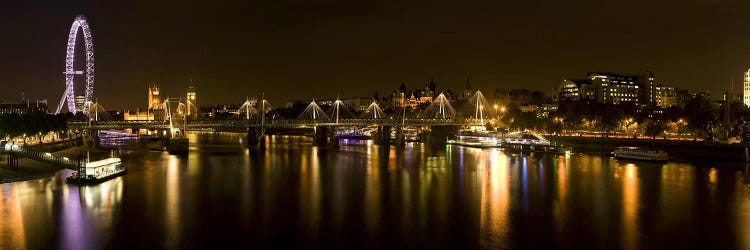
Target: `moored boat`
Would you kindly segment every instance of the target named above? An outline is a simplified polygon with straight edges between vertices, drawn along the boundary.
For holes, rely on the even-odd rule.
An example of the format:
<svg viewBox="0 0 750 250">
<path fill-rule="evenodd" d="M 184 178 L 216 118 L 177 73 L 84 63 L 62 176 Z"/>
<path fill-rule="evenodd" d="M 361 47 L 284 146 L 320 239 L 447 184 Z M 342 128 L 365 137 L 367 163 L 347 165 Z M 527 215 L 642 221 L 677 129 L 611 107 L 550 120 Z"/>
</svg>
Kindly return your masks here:
<svg viewBox="0 0 750 250">
<path fill-rule="evenodd" d="M 67 183 L 82 184 L 97 184 L 124 174 L 127 172 L 127 168 L 122 163 L 120 158 L 114 157 L 88 163 L 66 179 Z"/>
<path fill-rule="evenodd" d="M 464 146 L 486 148 L 501 147 L 502 145 L 500 140 L 493 136 L 486 136 L 464 135 L 459 135 L 453 140 L 447 140 L 446 143 L 449 144 Z"/>
<path fill-rule="evenodd" d="M 612 153 L 615 158 L 626 159 L 638 160 L 653 161 L 667 161 L 669 158 L 667 153 L 661 150 L 649 149 L 637 147 L 619 147 L 614 151 Z"/>
<path fill-rule="evenodd" d="M 497 135 L 489 133 L 482 134 L 470 133 L 457 135 L 454 139 L 450 139 L 446 141 L 447 144 L 471 147 L 484 148 L 498 148 L 503 150 L 533 152 L 541 152 L 563 154 L 568 154 L 572 153 L 572 148 L 554 143 L 539 135 L 528 132 L 515 132 L 504 135 Z"/>
</svg>

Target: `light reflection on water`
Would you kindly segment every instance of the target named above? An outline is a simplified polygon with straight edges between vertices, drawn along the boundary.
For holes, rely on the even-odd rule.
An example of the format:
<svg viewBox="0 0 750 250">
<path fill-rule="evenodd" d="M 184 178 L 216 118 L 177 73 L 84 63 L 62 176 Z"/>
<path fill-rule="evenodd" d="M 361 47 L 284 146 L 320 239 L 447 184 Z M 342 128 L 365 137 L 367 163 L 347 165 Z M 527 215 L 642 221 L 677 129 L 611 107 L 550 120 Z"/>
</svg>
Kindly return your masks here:
<svg viewBox="0 0 750 250">
<path fill-rule="evenodd" d="M 348 248 L 593 248 L 750 248 L 750 179 L 744 170 L 716 166 L 698 167 L 683 163 L 618 162 L 612 159 L 585 155 L 555 156 L 415 143 L 409 143 L 402 149 L 373 145 L 370 141 L 344 140 L 340 149 L 328 150 L 311 147 L 309 138 L 289 136 L 271 136 L 267 151 L 253 152 L 240 148 L 237 134 L 191 134 L 191 154 L 186 157 L 171 156 L 163 152 L 139 150 L 124 152 L 130 173 L 99 185 L 82 187 L 66 185 L 62 180 L 71 172 L 66 170 L 51 178 L 0 185 L 0 248 L 111 248 L 208 248 L 240 243 L 247 247 Z"/>
<path fill-rule="evenodd" d="M 639 188 L 638 169 L 636 165 L 631 163 L 624 166 L 620 166 L 617 168 L 624 168 L 625 173 L 622 177 L 623 203 L 623 213 L 622 215 L 623 219 L 623 249 L 637 249 L 639 239 L 638 238 L 638 212 L 639 204 L 638 200 Z"/>
<path fill-rule="evenodd" d="M 750 173 L 748 170 L 748 166 L 746 166 L 744 174 L 742 181 L 743 191 L 744 189 L 743 195 L 740 196 L 745 199 L 741 199 L 740 214 L 741 219 L 737 220 L 739 224 L 739 233 L 744 236 L 741 240 L 743 241 L 741 245 L 746 248 L 750 248 L 750 230 Z"/>
<path fill-rule="evenodd" d="M 487 161 L 479 166 L 479 171 L 476 171 L 483 177 L 481 183 L 482 187 L 481 196 L 481 204 L 480 231 L 482 234 L 479 238 L 484 241 L 479 243 L 482 245 L 489 246 L 498 246 L 503 248 L 507 247 L 507 240 L 509 231 L 508 222 L 508 214 L 510 193 L 509 182 L 507 159 L 506 155 L 488 151 L 489 156 Z"/>
<path fill-rule="evenodd" d="M 18 184 L 18 187 L 14 188 L 9 185 L 3 185 L 0 191 L 0 219 L 0 237 L 3 237 L 0 241 L 0 248 L 7 249 L 23 249 L 27 248 L 25 239 L 26 237 L 26 232 L 23 219 L 22 206 L 25 202 L 21 202 L 20 200 L 23 196 L 17 193 L 24 189 L 23 184 Z"/>
</svg>

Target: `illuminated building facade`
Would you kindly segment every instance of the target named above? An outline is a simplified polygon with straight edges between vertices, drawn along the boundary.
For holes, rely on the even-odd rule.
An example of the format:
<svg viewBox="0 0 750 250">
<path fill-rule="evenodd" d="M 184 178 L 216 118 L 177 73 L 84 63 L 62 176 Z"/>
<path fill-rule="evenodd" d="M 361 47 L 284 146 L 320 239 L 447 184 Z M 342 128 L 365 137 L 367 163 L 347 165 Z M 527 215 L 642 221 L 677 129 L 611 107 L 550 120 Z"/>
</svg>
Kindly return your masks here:
<svg viewBox="0 0 750 250">
<path fill-rule="evenodd" d="M 148 86 L 148 91 L 147 95 L 148 101 L 146 110 L 126 111 L 123 114 L 123 119 L 127 121 L 143 121 L 164 120 L 166 115 L 162 106 L 162 102 L 160 94 L 160 87 L 155 83 Z"/>
<path fill-rule="evenodd" d="M 743 94 L 743 102 L 745 106 L 750 106 L 750 69 L 748 69 L 744 74 Z"/>
<path fill-rule="evenodd" d="M 84 107 L 86 98 L 85 97 L 85 96 L 80 95 L 75 97 L 75 108 L 76 112 L 83 112 Z"/>
<path fill-rule="evenodd" d="M 415 108 L 420 105 L 432 103 L 433 99 L 438 93 L 434 79 L 429 82 L 425 88 L 421 89 L 416 89 L 408 90 L 403 82 L 400 86 L 398 92 L 394 91 L 391 97 L 393 107 L 408 107 Z"/>
<path fill-rule="evenodd" d="M 186 106 L 187 108 L 187 115 L 189 116 L 193 116 L 197 115 L 198 111 L 196 109 L 197 106 L 196 91 L 191 78 L 186 92 L 187 102 Z"/>
<path fill-rule="evenodd" d="M 593 100 L 602 103 L 622 104 L 623 103 L 632 103 L 637 106 L 645 106 L 655 104 L 655 97 L 656 93 L 654 83 L 654 73 L 649 71 L 642 75 L 637 75 L 603 72 L 596 72 L 588 73 L 586 79 L 570 80 L 563 80 L 557 92 L 557 97 L 558 101 L 565 100 Z"/>
<path fill-rule="evenodd" d="M 162 109 L 161 105 L 162 105 L 160 94 L 160 90 L 159 86 L 155 83 L 154 84 L 148 87 L 148 109 L 153 110 L 158 109 Z"/>
<path fill-rule="evenodd" d="M 588 79 L 564 79 L 561 84 L 561 86 L 557 94 L 558 101 L 565 100 L 570 100 L 575 101 L 589 99 L 591 100 L 596 99 L 596 88 L 592 85 L 592 81 Z"/>
<path fill-rule="evenodd" d="M 654 87 L 654 92 L 653 96 L 656 106 L 664 108 L 674 106 L 679 104 L 678 94 L 677 93 L 677 89 L 673 87 L 659 85 Z"/>
<path fill-rule="evenodd" d="M 607 103 L 620 104 L 624 102 L 631 102 L 637 105 L 640 105 L 641 87 L 638 76 L 632 75 L 609 73 L 590 73 L 587 75 L 596 89 L 596 99 L 598 102 Z"/>
<path fill-rule="evenodd" d="M 6 104 L 0 104 L 0 114 L 16 113 L 21 114 L 31 112 L 38 112 L 47 113 L 48 111 L 47 104 L 46 100 L 42 101 L 37 101 L 34 105 L 28 102 L 24 103 Z"/>
</svg>

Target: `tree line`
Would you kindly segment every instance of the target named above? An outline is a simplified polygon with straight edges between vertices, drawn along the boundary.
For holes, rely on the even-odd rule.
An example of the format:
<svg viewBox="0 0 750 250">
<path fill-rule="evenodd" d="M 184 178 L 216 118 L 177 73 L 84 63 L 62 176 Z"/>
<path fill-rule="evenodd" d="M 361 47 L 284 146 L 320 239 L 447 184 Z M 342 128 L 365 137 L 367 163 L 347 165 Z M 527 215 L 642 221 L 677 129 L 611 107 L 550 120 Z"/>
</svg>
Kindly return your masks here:
<svg viewBox="0 0 750 250">
<path fill-rule="evenodd" d="M 22 136 L 28 136 L 32 135 L 37 136 L 40 134 L 45 134 L 51 131 L 67 131 L 67 121 L 73 117 L 70 113 L 54 115 L 39 111 L 20 113 L 10 113 L 0 114 L 0 135 L 3 138 L 10 138 Z"/>
<path fill-rule="evenodd" d="M 665 135 L 665 131 L 678 134 L 690 134 L 697 138 L 712 140 L 717 137 L 727 138 L 739 136 L 743 137 L 750 132 L 750 110 L 740 101 L 730 101 L 729 105 L 711 100 L 709 96 L 698 95 L 679 106 L 672 106 L 667 108 L 655 107 L 639 107 L 633 103 L 623 103 L 619 104 L 603 103 L 590 100 L 568 101 L 560 101 L 557 110 L 549 113 L 548 117 L 539 117 L 537 112 L 523 112 L 515 105 L 509 105 L 507 114 L 500 115 L 501 124 L 511 129 L 533 129 L 553 133 L 579 131 L 606 132 L 630 132 L 634 135 L 645 135 L 653 138 Z"/>
</svg>

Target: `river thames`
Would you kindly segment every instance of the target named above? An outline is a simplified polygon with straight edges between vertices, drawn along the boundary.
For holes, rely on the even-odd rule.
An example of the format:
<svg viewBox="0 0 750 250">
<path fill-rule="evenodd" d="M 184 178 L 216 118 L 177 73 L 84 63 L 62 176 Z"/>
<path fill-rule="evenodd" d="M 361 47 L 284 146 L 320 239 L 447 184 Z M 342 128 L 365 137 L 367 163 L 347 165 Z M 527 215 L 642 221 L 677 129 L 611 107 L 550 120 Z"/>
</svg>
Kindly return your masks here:
<svg viewBox="0 0 750 250">
<path fill-rule="evenodd" d="M 72 172 L 64 170 L 49 178 L 0 185 L 0 249 L 85 249 L 226 248 L 237 246 L 242 248 L 367 249 L 397 248 L 422 249 L 694 249 L 750 249 L 750 180 L 743 166 L 730 167 L 707 164 L 620 162 L 608 157 L 578 154 L 568 155 L 525 154 L 451 146 L 410 143 L 404 150 L 385 149 L 368 141 L 342 140 L 340 149 L 319 152 L 306 137 L 277 136 L 267 151 L 251 152 L 241 147 L 238 134 L 191 134 L 190 156 L 180 157 L 130 146 L 123 150 L 122 158 L 128 168 L 128 174 L 92 187 L 69 185 L 63 181 Z"/>
</svg>

